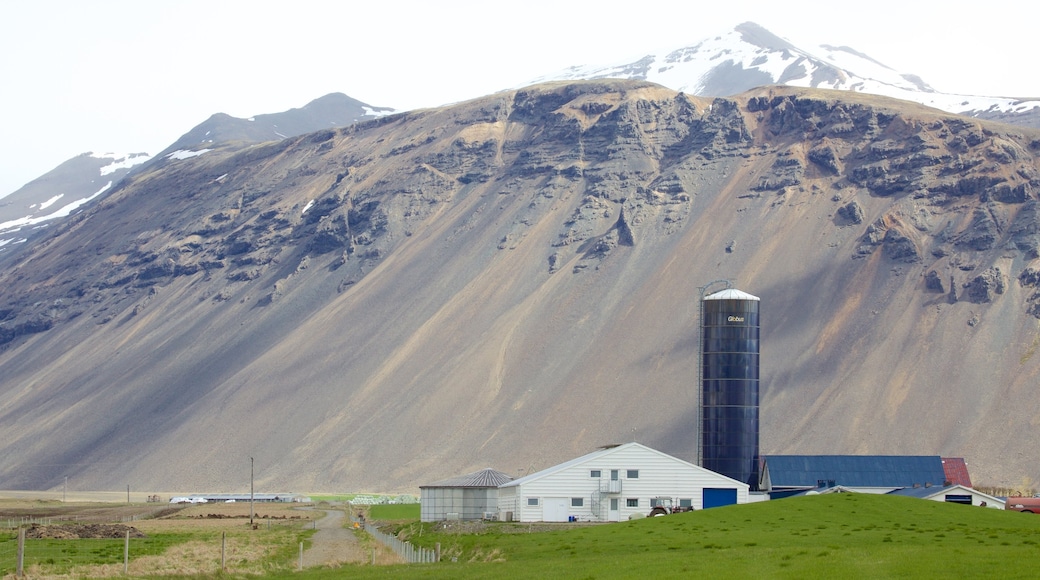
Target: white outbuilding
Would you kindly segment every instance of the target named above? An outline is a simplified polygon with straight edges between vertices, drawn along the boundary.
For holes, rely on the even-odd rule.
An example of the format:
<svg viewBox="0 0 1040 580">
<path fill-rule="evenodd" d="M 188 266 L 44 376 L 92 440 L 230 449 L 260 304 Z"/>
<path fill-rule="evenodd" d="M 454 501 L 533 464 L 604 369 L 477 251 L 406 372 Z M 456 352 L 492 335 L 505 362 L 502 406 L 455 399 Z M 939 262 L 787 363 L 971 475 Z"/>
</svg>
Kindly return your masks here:
<svg viewBox="0 0 1040 580">
<path fill-rule="evenodd" d="M 695 509 L 749 503 L 749 485 L 632 441 L 622 445 L 607 447 L 572 460 L 500 485 L 498 496 L 499 518 L 508 521 L 534 522 L 599 521 L 620 521 L 648 515 L 652 508 L 652 499 L 669 498 L 674 506 Z"/>
<path fill-rule="evenodd" d="M 890 492 L 890 495 L 900 495 L 935 501 L 987 507 L 995 509 L 1005 509 L 1006 502 L 1002 499 L 959 484 L 943 486 L 922 486 L 906 488 Z"/>
</svg>

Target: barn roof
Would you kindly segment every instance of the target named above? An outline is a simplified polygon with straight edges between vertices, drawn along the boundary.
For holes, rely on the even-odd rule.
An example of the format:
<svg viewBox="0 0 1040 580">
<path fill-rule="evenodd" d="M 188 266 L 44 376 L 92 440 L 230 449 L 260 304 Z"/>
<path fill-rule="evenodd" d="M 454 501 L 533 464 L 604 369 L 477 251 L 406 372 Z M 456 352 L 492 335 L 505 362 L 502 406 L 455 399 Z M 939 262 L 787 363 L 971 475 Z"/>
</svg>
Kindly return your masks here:
<svg viewBox="0 0 1040 580">
<path fill-rule="evenodd" d="M 942 459 L 946 480 L 953 484 L 958 484 L 970 488 L 972 487 L 971 481 L 965 460 L 962 458 L 954 458 L 944 457 Z"/>
<path fill-rule="evenodd" d="M 948 486 L 911 487 L 891 491 L 888 495 L 898 495 L 918 498 L 923 499 L 927 499 L 939 494 L 944 494 L 956 488 L 963 489 L 959 486 Z"/>
<path fill-rule="evenodd" d="M 488 468 L 485 469 L 465 475 L 455 477 L 431 484 L 419 486 L 422 488 L 495 488 L 502 484 L 506 483 L 514 479 L 503 472 Z"/>
<path fill-rule="evenodd" d="M 954 484 L 945 486 L 920 487 L 904 488 L 889 492 L 889 495 L 898 495 L 918 498 L 923 499 L 930 499 L 937 496 L 952 493 L 969 494 L 978 496 L 984 498 L 993 506 L 1001 506 L 1007 503 L 1003 499 L 990 495 L 960 484 Z"/>
<path fill-rule="evenodd" d="M 827 455 L 770 455 L 763 458 L 763 479 L 768 477 L 771 488 L 815 488 L 821 481 L 849 487 L 912 487 L 916 485 L 942 485 L 947 481 L 940 456 Z"/>
<path fill-rule="evenodd" d="M 687 466 L 690 468 L 711 473 L 713 477 L 729 480 L 740 486 L 747 486 L 747 484 L 730 478 L 724 475 L 711 471 L 678 458 L 648 447 L 637 442 L 631 442 L 623 444 L 606 446 L 598 450 L 537 472 L 514 480 L 502 487 L 520 486 L 571 468 L 575 466 L 600 460 L 611 455 L 625 450 L 636 449 L 646 454 L 653 454 Z"/>
</svg>

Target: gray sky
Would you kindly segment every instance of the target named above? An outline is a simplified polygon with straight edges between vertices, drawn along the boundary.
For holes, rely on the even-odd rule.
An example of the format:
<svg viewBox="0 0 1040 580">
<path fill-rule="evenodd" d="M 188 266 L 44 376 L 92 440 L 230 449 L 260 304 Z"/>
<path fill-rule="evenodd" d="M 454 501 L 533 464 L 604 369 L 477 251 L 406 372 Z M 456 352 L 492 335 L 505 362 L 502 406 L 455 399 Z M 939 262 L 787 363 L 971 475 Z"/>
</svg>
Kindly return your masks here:
<svg viewBox="0 0 1040 580">
<path fill-rule="evenodd" d="M 291 2 L 212 0 L 122 1 L 114 0 L 0 0 L 0 127 L 0 195 L 6 195 L 72 157 L 85 152 L 156 153 L 215 112 L 241 117 L 284 111 L 334 91 L 370 104 L 405 109 L 434 106 L 486 95 L 577 64 L 620 64 L 650 53 L 691 45 L 751 20 L 807 50 L 821 43 L 850 46 L 901 72 L 917 74 L 939 91 L 994 96 L 1040 97 L 1040 76 L 1035 74 L 1035 5 L 1024 1 L 991 3 L 876 1 L 845 3 L 788 0 L 712 2 L 645 0 L 633 2 L 542 0 L 503 2 L 448 0 L 367 2 L 298 0 Z"/>
</svg>

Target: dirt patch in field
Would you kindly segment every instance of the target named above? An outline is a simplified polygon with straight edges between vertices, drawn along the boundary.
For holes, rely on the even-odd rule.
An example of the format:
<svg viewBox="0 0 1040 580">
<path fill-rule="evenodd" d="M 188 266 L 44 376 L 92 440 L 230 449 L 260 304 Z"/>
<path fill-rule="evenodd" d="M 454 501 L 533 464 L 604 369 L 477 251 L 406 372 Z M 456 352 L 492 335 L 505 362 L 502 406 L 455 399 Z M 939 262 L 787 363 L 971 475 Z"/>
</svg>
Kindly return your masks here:
<svg viewBox="0 0 1040 580">
<path fill-rule="evenodd" d="M 123 539 L 129 531 L 131 538 L 146 538 L 145 534 L 133 527 L 117 524 L 89 524 L 41 525 L 34 524 L 26 529 L 25 537 L 31 539 Z"/>
<path fill-rule="evenodd" d="M 104 503 L 67 503 L 49 500 L 0 499 L 0 519 L 40 519 L 45 518 L 86 521 L 111 521 L 116 522 L 128 520 L 132 518 L 159 517 L 179 512 L 184 506 L 170 506 L 154 503 L 122 504 Z"/>
<path fill-rule="evenodd" d="M 178 517 L 207 519 L 226 518 L 248 518 L 250 514 L 250 506 L 248 502 L 238 502 L 236 503 L 214 503 L 190 505 L 179 512 Z M 265 502 L 256 504 L 253 509 L 254 519 L 304 519 L 317 516 L 308 516 L 299 509 L 306 504 L 292 503 L 271 503 Z"/>
</svg>

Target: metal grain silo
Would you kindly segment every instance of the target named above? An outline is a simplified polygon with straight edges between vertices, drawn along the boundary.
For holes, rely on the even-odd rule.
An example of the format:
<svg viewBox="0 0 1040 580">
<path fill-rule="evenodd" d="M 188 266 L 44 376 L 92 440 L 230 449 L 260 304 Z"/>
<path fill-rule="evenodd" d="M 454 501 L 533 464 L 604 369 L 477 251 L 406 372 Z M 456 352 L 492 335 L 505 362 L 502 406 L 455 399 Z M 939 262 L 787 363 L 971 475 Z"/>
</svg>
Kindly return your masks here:
<svg viewBox="0 0 1040 580">
<path fill-rule="evenodd" d="M 701 310 L 701 466 L 750 485 L 752 490 L 758 490 L 759 468 L 759 298 L 733 288 L 729 288 L 702 297 Z"/>
</svg>

